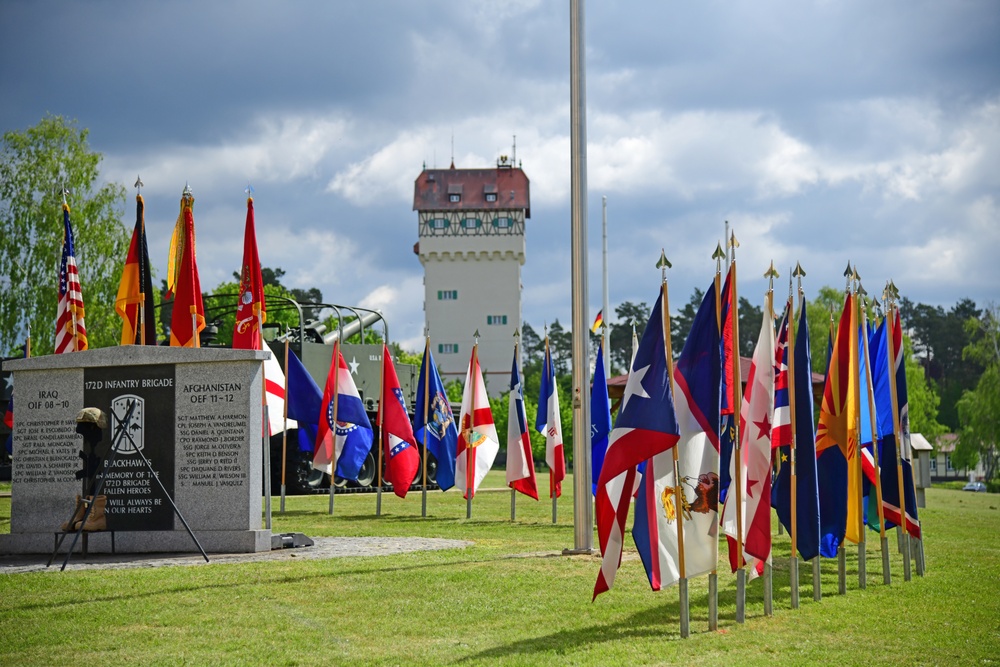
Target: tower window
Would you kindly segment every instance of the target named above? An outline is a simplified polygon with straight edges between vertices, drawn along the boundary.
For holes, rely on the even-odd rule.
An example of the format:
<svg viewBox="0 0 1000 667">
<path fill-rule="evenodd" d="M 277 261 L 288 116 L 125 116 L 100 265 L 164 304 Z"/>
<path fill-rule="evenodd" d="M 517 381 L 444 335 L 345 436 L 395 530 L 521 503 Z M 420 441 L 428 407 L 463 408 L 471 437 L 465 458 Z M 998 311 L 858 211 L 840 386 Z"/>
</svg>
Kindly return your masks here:
<svg viewBox="0 0 1000 667">
<path fill-rule="evenodd" d="M 433 229 L 438 229 L 438 230 L 447 228 L 449 226 L 447 219 L 443 218 L 434 218 L 429 221 L 429 226 Z"/>
<path fill-rule="evenodd" d="M 488 202 L 496 202 L 497 200 L 497 193 L 493 192 L 495 193 L 486 193 L 485 196 L 485 201 Z"/>
<path fill-rule="evenodd" d="M 461 200 L 461 194 L 455 193 L 451 194 L 449 194 L 449 202 L 454 203 L 459 203 Z"/>
<path fill-rule="evenodd" d="M 504 229 L 511 227 L 511 217 L 497 217 L 493 223 L 494 227 Z"/>
<path fill-rule="evenodd" d="M 458 296 L 457 290 L 438 290 L 437 295 L 438 300 L 457 300 Z"/>
<path fill-rule="evenodd" d="M 478 229 L 481 225 L 481 220 L 477 218 L 465 218 L 462 222 L 463 227 L 466 229 Z"/>
<path fill-rule="evenodd" d="M 498 325 L 502 326 L 507 324 L 507 315 L 487 315 L 487 325 Z"/>
<path fill-rule="evenodd" d="M 459 352 L 458 344 L 452 344 L 447 343 L 443 344 L 439 344 L 438 347 L 439 354 L 455 354 Z"/>
</svg>

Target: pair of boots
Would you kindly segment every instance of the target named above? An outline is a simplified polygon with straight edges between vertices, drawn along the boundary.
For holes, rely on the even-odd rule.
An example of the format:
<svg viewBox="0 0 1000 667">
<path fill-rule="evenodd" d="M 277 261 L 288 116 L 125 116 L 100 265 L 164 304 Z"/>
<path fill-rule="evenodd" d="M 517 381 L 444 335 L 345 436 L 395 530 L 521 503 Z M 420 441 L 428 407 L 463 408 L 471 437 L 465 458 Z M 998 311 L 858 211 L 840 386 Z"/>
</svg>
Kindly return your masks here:
<svg viewBox="0 0 1000 667">
<path fill-rule="evenodd" d="M 106 496 L 104 495 L 82 497 L 77 494 L 76 499 L 76 508 L 71 521 L 61 524 L 61 529 L 65 532 L 79 530 L 87 511 L 88 507 L 92 502 L 93 508 L 83 526 L 84 531 L 100 531 L 107 530 L 106 515 Z"/>
</svg>

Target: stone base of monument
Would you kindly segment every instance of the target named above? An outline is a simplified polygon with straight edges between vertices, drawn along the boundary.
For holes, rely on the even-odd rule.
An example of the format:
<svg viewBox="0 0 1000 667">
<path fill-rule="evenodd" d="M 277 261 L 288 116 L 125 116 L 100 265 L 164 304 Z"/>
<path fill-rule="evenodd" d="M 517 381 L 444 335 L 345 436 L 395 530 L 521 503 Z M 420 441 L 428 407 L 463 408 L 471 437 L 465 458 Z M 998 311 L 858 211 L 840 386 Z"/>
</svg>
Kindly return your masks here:
<svg viewBox="0 0 1000 667">
<path fill-rule="evenodd" d="M 76 432 L 75 415 L 84 407 L 97 407 L 105 412 L 110 422 L 102 442 L 106 450 L 117 443 L 113 465 L 102 470 L 108 531 L 115 531 L 117 553 L 199 552 L 164 493 L 168 493 L 203 547 L 209 554 L 271 551 L 272 531 L 262 528 L 262 363 L 268 351 L 140 346 L 124 346 L 5 362 L 13 374 L 18 403 L 13 433 L 13 468 L 10 535 L 0 535 L 0 553 L 51 553 L 54 531 L 71 516 L 76 494 L 81 494 L 81 482 L 76 479 L 83 439 Z M 88 546 L 91 553 L 111 552 L 110 534 L 91 532 Z"/>
</svg>

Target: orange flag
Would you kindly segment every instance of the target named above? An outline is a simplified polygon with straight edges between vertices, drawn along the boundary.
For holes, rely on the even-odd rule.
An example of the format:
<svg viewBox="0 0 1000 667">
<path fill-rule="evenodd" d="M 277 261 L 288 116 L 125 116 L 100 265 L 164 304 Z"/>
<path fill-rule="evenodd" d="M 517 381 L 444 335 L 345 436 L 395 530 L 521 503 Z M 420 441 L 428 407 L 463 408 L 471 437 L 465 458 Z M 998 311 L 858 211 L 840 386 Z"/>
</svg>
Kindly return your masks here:
<svg viewBox="0 0 1000 667">
<path fill-rule="evenodd" d="M 168 290 L 173 293 L 174 297 L 171 321 L 170 346 L 200 347 L 200 340 L 198 335 L 205 327 L 204 309 L 196 260 L 194 223 L 192 210 L 194 198 L 186 188 L 181 201 L 181 209 L 171 242 L 170 264 L 168 268 Z"/>
</svg>

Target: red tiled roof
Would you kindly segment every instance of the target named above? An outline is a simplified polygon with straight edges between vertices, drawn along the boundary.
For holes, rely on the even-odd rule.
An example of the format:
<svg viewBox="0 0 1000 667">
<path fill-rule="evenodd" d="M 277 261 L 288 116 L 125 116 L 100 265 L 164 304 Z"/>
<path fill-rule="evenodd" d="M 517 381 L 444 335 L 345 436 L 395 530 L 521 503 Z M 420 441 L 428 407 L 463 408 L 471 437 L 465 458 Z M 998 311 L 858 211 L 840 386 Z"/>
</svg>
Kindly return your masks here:
<svg viewBox="0 0 1000 667">
<path fill-rule="evenodd" d="M 413 210 L 424 211 L 455 211 L 524 209 L 526 218 L 530 218 L 529 180 L 521 168 L 514 167 L 499 167 L 480 169 L 424 169 L 415 181 Z M 496 202 L 486 202 L 486 193 L 496 193 Z M 449 194 L 460 194 L 460 201 L 452 203 L 449 199 Z"/>
</svg>

